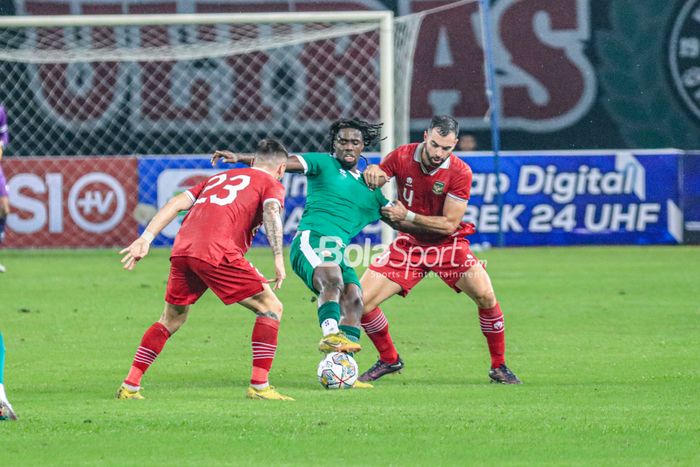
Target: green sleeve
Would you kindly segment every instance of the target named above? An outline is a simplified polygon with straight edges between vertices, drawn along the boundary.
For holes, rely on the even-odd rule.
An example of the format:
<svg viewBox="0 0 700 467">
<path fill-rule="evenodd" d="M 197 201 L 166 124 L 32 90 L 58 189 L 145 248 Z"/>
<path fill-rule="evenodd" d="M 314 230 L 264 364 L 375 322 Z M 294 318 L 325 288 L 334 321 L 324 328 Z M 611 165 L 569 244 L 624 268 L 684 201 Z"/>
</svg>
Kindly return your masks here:
<svg viewBox="0 0 700 467">
<path fill-rule="evenodd" d="M 386 199 L 381 190 L 381 189 L 378 188 L 374 190 L 375 196 L 376 199 L 380 206 L 380 208 L 385 206 L 390 203 L 390 201 Z"/>
<path fill-rule="evenodd" d="M 301 153 L 296 155 L 305 167 L 304 175 L 311 176 L 319 175 L 330 162 L 331 156 L 327 153 Z"/>
</svg>

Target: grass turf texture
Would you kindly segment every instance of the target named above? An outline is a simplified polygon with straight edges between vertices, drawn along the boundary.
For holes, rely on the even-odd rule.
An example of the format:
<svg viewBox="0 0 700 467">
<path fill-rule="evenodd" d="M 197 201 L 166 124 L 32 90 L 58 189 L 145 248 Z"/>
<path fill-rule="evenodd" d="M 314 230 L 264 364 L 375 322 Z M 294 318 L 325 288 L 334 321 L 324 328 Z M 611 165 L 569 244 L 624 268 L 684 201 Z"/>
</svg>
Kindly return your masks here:
<svg viewBox="0 0 700 467">
<path fill-rule="evenodd" d="M 244 398 L 250 367 L 250 336 L 254 315 L 240 306 L 224 307 L 209 291 L 192 310 L 189 321 L 170 341 L 144 379 L 146 401 L 117 401 L 112 398 L 129 365 L 143 332 L 160 315 L 168 266 L 166 250 L 157 250 L 130 273 L 121 270 L 116 251 L 3 251 L 1 257 L 9 272 L 0 276 L 0 323 L 7 345 L 6 388 L 21 421 L 0 424 L 0 465 L 130 465 L 181 464 L 364 465 L 564 464 L 571 465 L 697 465 L 700 461 L 700 363 L 700 306 L 697 301 L 700 272 L 700 249 L 688 247 L 507 249 L 483 252 L 506 318 L 508 363 L 525 384 L 521 386 L 488 385 L 488 355 L 473 304 L 432 277 L 421 283 L 407 299 L 393 298 L 383 306 L 406 367 L 402 375 L 386 377 L 367 391 L 324 391 L 315 380 L 319 331 L 311 295 L 291 271 L 280 295 L 285 307 L 277 358 L 270 379 L 283 392 L 296 398 L 295 403 L 251 401 Z M 269 250 L 252 250 L 248 257 L 267 274 L 271 273 Z M 364 351 L 357 356 L 363 371 L 377 358 L 370 341 L 363 335 Z"/>
</svg>

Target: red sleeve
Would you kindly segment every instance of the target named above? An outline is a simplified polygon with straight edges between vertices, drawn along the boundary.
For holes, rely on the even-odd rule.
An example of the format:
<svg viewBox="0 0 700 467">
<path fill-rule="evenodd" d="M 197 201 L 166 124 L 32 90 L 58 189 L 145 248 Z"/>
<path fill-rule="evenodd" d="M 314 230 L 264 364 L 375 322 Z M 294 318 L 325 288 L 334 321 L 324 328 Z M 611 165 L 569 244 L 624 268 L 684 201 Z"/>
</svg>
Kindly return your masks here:
<svg viewBox="0 0 700 467">
<path fill-rule="evenodd" d="M 470 193 L 472 182 L 472 172 L 469 166 L 465 166 L 456 172 L 453 179 L 450 184 L 450 188 L 447 195 L 462 201 L 468 201 L 470 197 Z"/>
<path fill-rule="evenodd" d="M 204 180 L 193 187 L 187 190 L 186 191 L 192 200 L 194 202 L 198 198 L 210 179 L 206 179 Z"/>
<path fill-rule="evenodd" d="M 279 203 L 281 208 L 285 207 L 284 206 L 284 201 L 285 193 L 284 186 L 280 183 L 276 181 L 267 184 L 266 185 L 263 191 L 262 200 L 263 205 L 269 200 L 275 200 Z"/>
<path fill-rule="evenodd" d="M 382 170 L 390 177 L 394 176 L 396 172 L 399 160 L 399 158 L 397 150 L 394 150 L 387 155 L 381 162 L 379 165 Z"/>
</svg>

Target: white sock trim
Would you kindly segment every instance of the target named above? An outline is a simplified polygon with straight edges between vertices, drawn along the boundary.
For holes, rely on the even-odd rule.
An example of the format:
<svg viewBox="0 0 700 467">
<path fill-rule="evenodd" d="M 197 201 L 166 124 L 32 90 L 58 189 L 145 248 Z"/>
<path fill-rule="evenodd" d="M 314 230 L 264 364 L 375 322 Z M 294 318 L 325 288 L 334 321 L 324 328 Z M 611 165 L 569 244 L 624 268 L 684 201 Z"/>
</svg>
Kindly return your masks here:
<svg viewBox="0 0 700 467">
<path fill-rule="evenodd" d="M 142 388 L 139 386 L 133 386 L 129 384 L 125 383 L 122 383 L 124 387 L 130 391 L 135 392 L 140 390 Z"/>
<path fill-rule="evenodd" d="M 330 334 L 335 334 L 339 332 L 338 321 L 329 318 L 324 320 L 321 324 L 322 331 L 324 337 Z"/>
</svg>

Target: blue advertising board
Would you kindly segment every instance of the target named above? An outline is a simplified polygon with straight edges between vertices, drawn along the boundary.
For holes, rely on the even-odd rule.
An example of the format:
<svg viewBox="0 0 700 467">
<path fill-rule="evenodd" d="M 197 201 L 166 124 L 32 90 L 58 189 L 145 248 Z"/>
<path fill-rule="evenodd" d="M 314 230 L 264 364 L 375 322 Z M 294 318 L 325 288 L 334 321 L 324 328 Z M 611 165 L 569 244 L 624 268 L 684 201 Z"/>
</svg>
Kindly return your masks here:
<svg viewBox="0 0 700 467">
<path fill-rule="evenodd" d="M 679 173 L 681 151 L 646 151 L 547 153 L 507 153 L 500 159 L 503 206 L 501 226 L 507 246 L 598 244 L 674 244 L 682 242 L 682 221 L 681 190 Z M 477 225 L 477 233 L 472 237 L 472 241 L 496 244 L 498 240 L 498 209 L 493 156 L 489 155 L 462 157 L 473 169 L 472 194 L 465 219 Z"/>
<path fill-rule="evenodd" d="M 680 167 L 682 152 L 673 150 L 652 151 L 583 151 L 547 153 L 505 153 L 500 159 L 503 206 L 501 222 L 505 245 L 513 246 L 599 244 L 674 244 L 682 242 L 683 232 Z M 139 159 L 139 207 L 144 213 L 141 229 L 150 215 L 175 194 L 224 169 L 210 167 L 208 156 L 167 156 L 163 157 L 144 157 Z M 471 242 L 498 244 L 499 212 L 493 156 L 489 153 L 475 153 L 461 156 L 473 169 L 472 196 L 464 219 L 477 225 L 477 233 L 470 237 Z M 306 180 L 304 176 L 287 174 L 283 180 L 286 190 L 284 229 L 285 244 L 291 242 L 304 209 L 306 197 Z M 381 222 L 370 225 L 354 240 L 362 244 L 367 239 L 373 243 L 380 243 Z M 153 244 L 170 245 L 179 227 L 180 218 L 167 227 Z M 254 240 L 254 245 L 267 245 L 264 235 L 260 231 Z M 369 163 L 378 163 L 379 154 L 369 154 Z"/>
<path fill-rule="evenodd" d="M 700 244 L 700 153 L 696 152 L 690 152 L 685 154 L 683 161 L 683 187 L 682 192 L 684 220 L 684 239 L 686 243 Z"/>
</svg>

